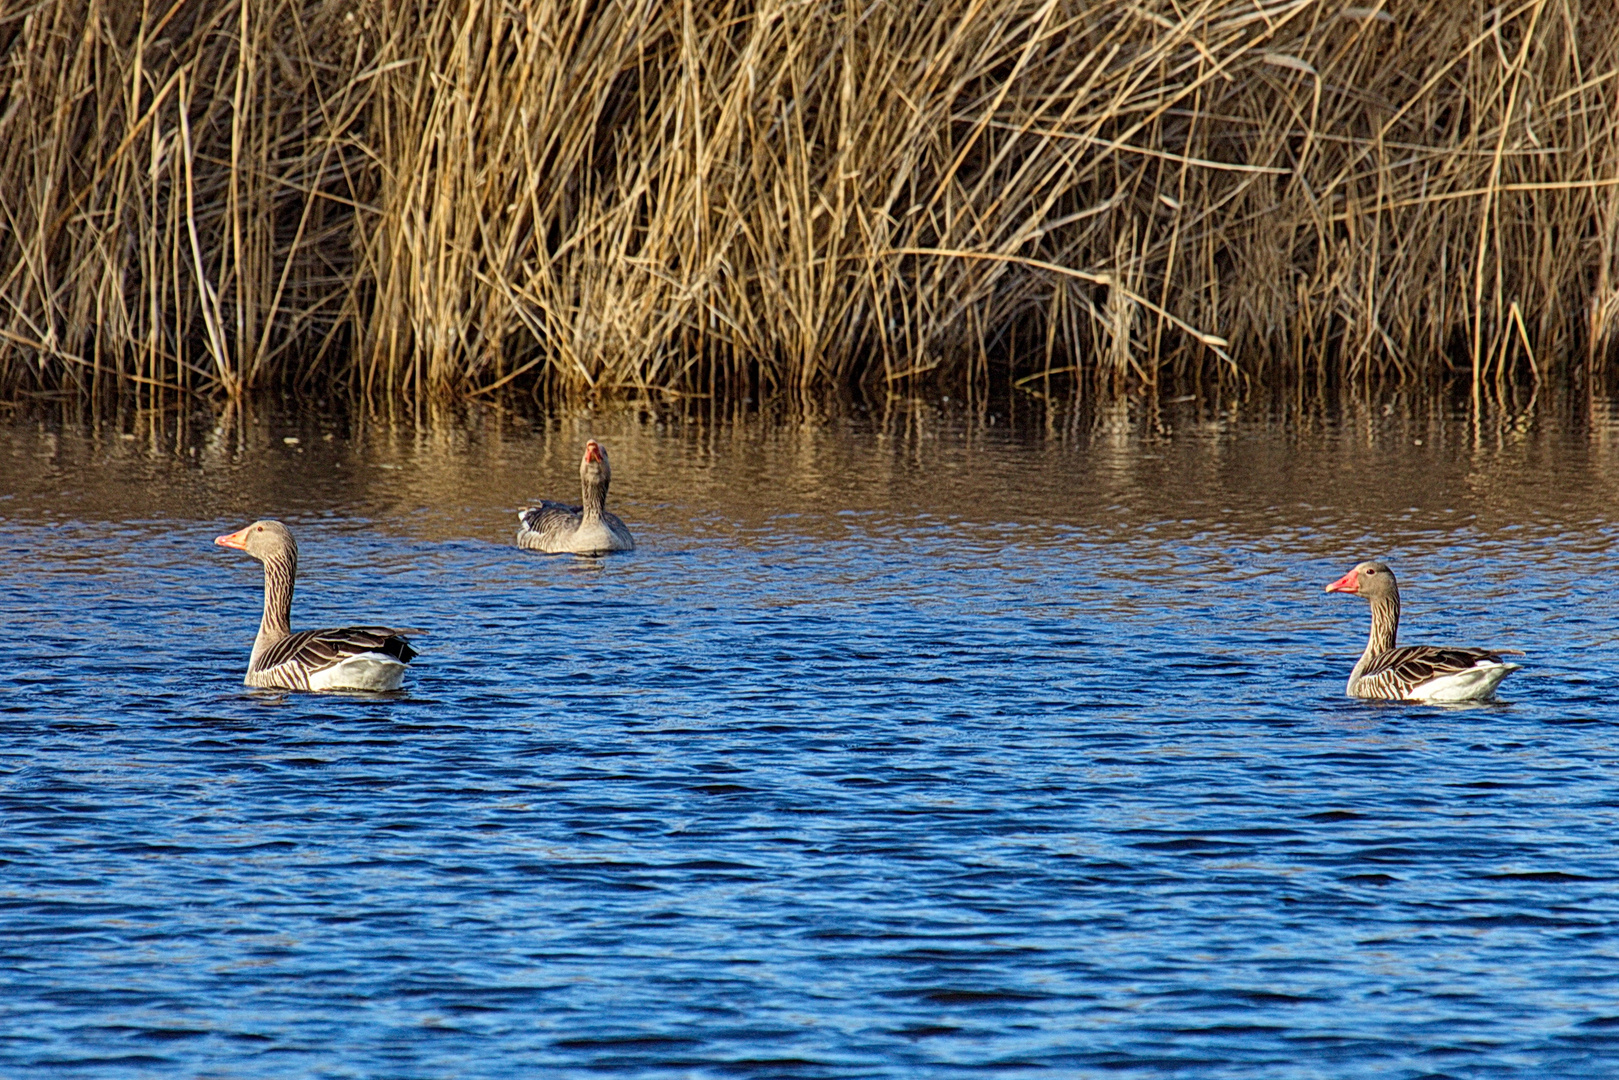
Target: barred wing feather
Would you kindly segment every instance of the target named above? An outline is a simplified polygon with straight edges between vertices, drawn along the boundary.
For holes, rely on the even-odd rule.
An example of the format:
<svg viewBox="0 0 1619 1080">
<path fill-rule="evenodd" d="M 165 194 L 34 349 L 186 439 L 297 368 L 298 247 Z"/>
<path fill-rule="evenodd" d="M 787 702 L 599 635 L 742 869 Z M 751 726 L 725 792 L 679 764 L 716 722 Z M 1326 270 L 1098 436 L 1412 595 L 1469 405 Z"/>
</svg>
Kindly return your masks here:
<svg viewBox="0 0 1619 1080">
<path fill-rule="evenodd" d="M 1429 646 L 1405 646 L 1395 648 L 1380 656 L 1362 673 L 1360 682 L 1363 690 L 1376 690 L 1362 695 L 1390 700 L 1408 699 L 1416 689 L 1435 680 L 1463 674 L 1483 666 L 1503 665 L 1503 653 L 1521 654 L 1514 650 Z"/>
<path fill-rule="evenodd" d="M 520 545 L 527 547 L 531 538 L 523 534 L 532 534 L 532 539 L 542 542 L 552 538 L 562 538 L 578 530 L 583 508 L 552 501 L 544 500 L 538 506 L 522 509 L 518 515 L 521 527 L 519 535 Z"/>
<path fill-rule="evenodd" d="M 262 677 L 273 675 L 278 685 L 292 684 L 294 688 L 308 689 L 311 676 L 355 657 L 367 654 L 380 654 L 406 665 L 418 654 L 403 635 L 417 631 L 371 626 L 352 627 L 300 631 L 290 635 L 267 649 L 256 664 L 254 673 Z"/>
</svg>

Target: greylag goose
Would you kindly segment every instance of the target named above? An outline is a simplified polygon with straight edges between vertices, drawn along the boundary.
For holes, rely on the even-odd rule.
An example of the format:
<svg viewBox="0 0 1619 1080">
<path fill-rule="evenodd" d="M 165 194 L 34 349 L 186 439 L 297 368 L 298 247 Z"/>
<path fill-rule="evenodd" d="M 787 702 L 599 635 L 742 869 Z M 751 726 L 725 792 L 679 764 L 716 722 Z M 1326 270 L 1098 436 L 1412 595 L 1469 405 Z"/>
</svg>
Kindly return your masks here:
<svg viewBox="0 0 1619 1080">
<path fill-rule="evenodd" d="M 399 688 L 407 665 L 417 654 L 403 635 L 417 631 L 368 626 L 291 632 L 290 612 L 297 565 L 297 546 L 289 530 L 277 520 L 261 520 L 215 540 L 215 544 L 245 552 L 263 564 L 265 580 L 264 611 L 244 682 L 253 687 L 299 690 L 393 690 Z"/>
<path fill-rule="evenodd" d="M 1503 661 L 1502 654 L 1523 655 L 1519 650 L 1424 646 L 1396 646 L 1400 610 L 1398 588 L 1394 574 L 1385 563 L 1366 560 L 1324 588 L 1327 592 L 1353 593 L 1370 601 L 1372 622 L 1367 646 L 1348 679 L 1346 694 L 1362 699 L 1452 702 L 1488 699 L 1502 680 L 1521 665 Z"/>
<path fill-rule="evenodd" d="M 605 450 L 594 439 L 586 443 L 581 463 L 582 505 L 577 507 L 549 501 L 519 511 L 518 547 L 548 553 L 569 553 L 585 555 L 634 550 L 634 542 L 623 522 L 605 509 L 611 471 Z"/>
</svg>

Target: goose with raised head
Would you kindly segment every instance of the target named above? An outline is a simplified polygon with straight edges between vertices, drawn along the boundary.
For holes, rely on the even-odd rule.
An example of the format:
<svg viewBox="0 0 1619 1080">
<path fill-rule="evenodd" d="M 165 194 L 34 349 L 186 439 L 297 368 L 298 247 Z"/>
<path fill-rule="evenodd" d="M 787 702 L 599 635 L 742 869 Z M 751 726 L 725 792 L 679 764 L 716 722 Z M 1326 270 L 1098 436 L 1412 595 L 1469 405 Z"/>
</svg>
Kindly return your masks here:
<svg viewBox="0 0 1619 1080">
<path fill-rule="evenodd" d="M 290 627 L 290 612 L 299 552 L 290 531 L 277 520 L 262 520 L 214 540 L 217 545 L 245 552 L 263 564 L 265 581 L 264 609 L 244 683 L 253 687 L 296 690 L 344 690 L 387 691 L 399 688 L 407 665 L 418 654 L 403 635 L 421 632 L 374 626 L 361 626 L 293 632 Z"/>
<path fill-rule="evenodd" d="M 594 439 L 586 442 L 581 464 L 582 505 L 575 506 L 549 501 L 519 511 L 518 547 L 539 552 L 587 555 L 634 550 L 634 542 L 628 530 L 619 518 L 605 509 L 611 473 L 606 451 Z"/>
<path fill-rule="evenodd" d="M 1364 561 L 1325 587 L 1325 591 L 1355 594 L 1370 601 L 1372 622 L 1367 647 L 1351 672 L 1345 693 L 1361 699 L 1454 702 L 1488 699 L 1506 676 L 1521 666 L 1501 659 L 1506 654 L 1523 655 L 1519 650 L 1428 646 L 1397 646 L 1397 637 L 1400 611 L 1398 586 L 1393 572 L 1384 562 Z"/>
</svg>

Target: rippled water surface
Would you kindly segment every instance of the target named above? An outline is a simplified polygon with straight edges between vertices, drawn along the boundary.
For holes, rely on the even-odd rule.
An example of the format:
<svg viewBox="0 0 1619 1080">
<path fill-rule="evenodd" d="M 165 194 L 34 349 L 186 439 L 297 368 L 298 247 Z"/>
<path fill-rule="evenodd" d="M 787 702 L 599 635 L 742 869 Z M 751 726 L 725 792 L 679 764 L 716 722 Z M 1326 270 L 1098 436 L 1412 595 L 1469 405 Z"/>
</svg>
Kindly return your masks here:
<svg viewBox="0 0 1619 1080">
<path fill-rule="evenodd" d="M 1197 406 L 1019 420 L 908 402 L 888 411 L 715 420 L 628 410 L 538 420 L 491 411 L 413 422 L 127 416 L 97 422 L 15 417 L 0 435 L 0 1075 L 280 1077 L 712 1076 L 1523 1077 L 1619 1075 L 1619 767 L 1614 549 L 1619 490 L 1619 423 L 1602 407 L 1578 421 L 1498 423 L 1353 410 L 1334 420 L 1229 419 Z M 239 685 L 261 600 L 257 564 L 210 541 L 262 515 L 287 520 L 303 547 L 294 627 L 361 621 L 427 628 L 406 691 L 385 697 L 264 693 Z M 1369 623 L 1363 602 L 1321 590 L 1359 558 L 1387 557 L 1403 580 L 1406 640 L 1521 647 L 1529 656 L 1494 706 L 1366 706 L 1341 695 Z M 593 435 L 611 452 L 614 502 L 641 548 L 603 561 L 529 555 L 513 548 L 514 509 L 539 496 L 576 498 L 579 449 Z"/>
</svg>

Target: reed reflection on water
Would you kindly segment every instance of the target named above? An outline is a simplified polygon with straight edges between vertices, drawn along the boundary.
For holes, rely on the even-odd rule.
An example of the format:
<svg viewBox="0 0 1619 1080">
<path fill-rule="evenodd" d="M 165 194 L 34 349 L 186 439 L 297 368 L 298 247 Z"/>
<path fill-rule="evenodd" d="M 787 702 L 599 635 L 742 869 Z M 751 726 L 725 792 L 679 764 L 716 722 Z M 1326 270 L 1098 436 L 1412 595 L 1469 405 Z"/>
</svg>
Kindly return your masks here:
<svg viewBox="0 0 1619 1080">
<path fill-rule="evenodd" d="M 1607 680 L 1619 650 L 1611 589 L 1619 420 L 1609 404 L 1480 424 L 1424 405 L 1249 416 L 1192 402 L 1072 410 L 902 401 L 804 416 L 626 408 L 536 417 L 491 406 L 394 422 L 319 414 L 131 415 L 88 424 L 29 414 L 0 429 L 0 813 L 4 814 L 0 1073 L 502 1076 L 516 1072 L 824 1076 L 1080 1073 L 1219 1076 L 1609 1075 L 1615 1073 L 1615 713 Z M 302 549 L 294 627 L 379 619 L 428 628 L 403 694 L 389 697 L 253 693 L 239 685 L 261 600 L 257 569 L 212 547 L 213 536 L 265 515 L 293 525 Z M 1388 558 L 1404 586 L 1404 640 L 1511 645 L 1530 654 L 1496 705 L 1463 709 L 1364 705 L 1341 696 L 1368 614 L 1321 587 L 1369 556 Z M 515 549 L 516 508 L 578 491 L 580 447 L 593 436 L 613 454 L 612 507 L 634 530 L 638 551 L 597 561 Z"/>
</svg>

